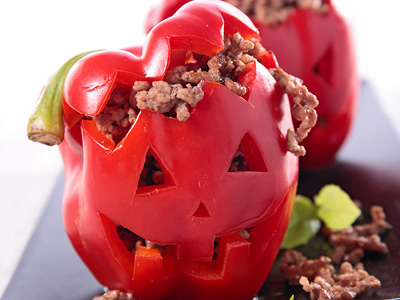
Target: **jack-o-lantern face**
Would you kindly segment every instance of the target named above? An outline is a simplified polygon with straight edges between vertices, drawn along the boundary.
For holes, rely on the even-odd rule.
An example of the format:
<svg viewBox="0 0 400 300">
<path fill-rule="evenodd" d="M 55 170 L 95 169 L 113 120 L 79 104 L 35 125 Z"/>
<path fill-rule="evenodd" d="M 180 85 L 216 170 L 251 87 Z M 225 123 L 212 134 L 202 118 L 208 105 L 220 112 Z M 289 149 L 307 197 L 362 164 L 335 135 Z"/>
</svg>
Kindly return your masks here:
<svg viewBox="0 0 400 300">
<path fill-rule="evenodd" d="M 310 91 L 319 98 L 318 115 L 318 122 L 304 142 L 308 154 L 300 159 L 300 167 L 307 169 L 321 169 L 330 165 L 349 133 L 356 114 L 359 81 L 356 65 L 355 52 L 349 26 L 330 0 L 315 1 L 314 6 L 320 3 L 321 7 L 307 8 L 299 8 L 301 1 L 288 1 L 282 0 L 275 3 L 269 3 L 261 1 L 240 1 L 223 0 L 230 3 L 234 3 L 250 17 L 260 32 L 261 42 L 266 49 L 270 50 L 278 57 L 280 66 L 292 75 L 302 79 Z M 154 8 L 147 20 L 146 30 L 148 30 L 163 19 L 173 14 L 178 8 L 191 0 L 168 0 Z M 274 16 L 272 11 L 280 6 L 281 10 Z"/>
<path fill-rule="evenodd" d="M 88 56 L 77 63 L 67 76 L 64 91 L 64 110 L 67 127 L 61 149 L 65 165 L 64 222 L 67 233 L 76 250 L 100 283 L 110 288 L 130 292 L 139 299 L 249 299 L 254 296 L 264 281 L 277 254 L 287 226 L 297 185 L 298 159 L 286 149 L 286 131 L 293 126 L 288 99 L 265 67 L 256 61 L 247 66 L 247 73 L 238 79 L 248 90 L 244 96 L 239 96 L 222 84 L 202 80 L 198 85 L 205 95 L 190 112 L 190 116 L 184 123 L 170 116 L 145 109 L 139 111 L 133 124 L 116 144 L 99 129 L 94 118 L 107 104 L 113 91 L 128 89 L 138 81 L 154 81 L 163 79 L 167 70 L 183 52 L 212 56 L 223 48 L 225 36 L 238 32 L 247 39 L 257 36 L 257 31 L 244 15 L 224 3 L 204 2 L 199 1 L 183 8 L 173 17 L 153 29 L 145 46 L 143 56 L 139 58 L 126 51 L 103 51 Z M 207 15 L 206 22 L 199 22 Z M 158 179 L 146 180 L 150 176 Z"/>
</svg>

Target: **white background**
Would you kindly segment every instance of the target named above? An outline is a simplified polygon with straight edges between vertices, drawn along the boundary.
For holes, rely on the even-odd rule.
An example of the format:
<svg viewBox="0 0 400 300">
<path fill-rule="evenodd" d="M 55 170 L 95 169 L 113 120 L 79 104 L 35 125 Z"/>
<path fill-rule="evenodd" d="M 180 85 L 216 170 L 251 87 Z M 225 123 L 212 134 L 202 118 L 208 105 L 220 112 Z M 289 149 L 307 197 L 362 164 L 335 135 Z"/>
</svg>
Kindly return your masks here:
<svg viewBox="0 0 400 300">
<path fill-rule="evenodd" d="M 15 268 L 56 180 L 62 169 L 61 160 L 57 149 L 29 142 L 26 137 L 26 123 L 34 108 L 36 99 L 43 85 L 54 72 L 68 59 L 76 54 L 89 50 L 108 48 L 119 48 L 143 43 L 144 38 L 143 23 L 150 7 L 156 4 L 156 0 L 117 0 L 111 1 L 87 0 L 52 1 L 48 0 L 0 1 L 0 8 L 0 194 L 0 296 L 1 296 Z M 400 62 L 399 58 L 400 46 L 397 42 L 400 28 L 400 0 L 336 0 L 335 3 L 349 20 L 353 28 L 357 51 L 359 72 L 362 78 L 371 82 L 391 121 L 400 134 L 400 89 L 399 78 Z"/>
</svg>

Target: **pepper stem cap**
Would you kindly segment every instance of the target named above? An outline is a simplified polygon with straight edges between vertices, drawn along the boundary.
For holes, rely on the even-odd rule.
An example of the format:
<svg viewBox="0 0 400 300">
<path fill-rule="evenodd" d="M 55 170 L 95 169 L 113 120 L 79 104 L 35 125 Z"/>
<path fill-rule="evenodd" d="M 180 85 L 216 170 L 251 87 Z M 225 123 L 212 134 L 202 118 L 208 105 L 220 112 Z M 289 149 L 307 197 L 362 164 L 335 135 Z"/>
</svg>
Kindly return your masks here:
<svg viewBox="0 0 400 300">
<path fill-rule="evenodd" d="M 63 97 L 63 89 L 66 76 L 75 63 L 87 55 L 100 50 L 93 50 L 95 51 L 90 51 L 79 54 L 73 57 L 63 64 L 51 80 L 42 94 L 38 104 L 35 109 L 34 113 L 30 116 L 27 127 L 27 135 L 30 140 L 51 146 L 60 144 L 63 140 L 64 136 L 63 109 L 62 105 Z"/>
</svg>

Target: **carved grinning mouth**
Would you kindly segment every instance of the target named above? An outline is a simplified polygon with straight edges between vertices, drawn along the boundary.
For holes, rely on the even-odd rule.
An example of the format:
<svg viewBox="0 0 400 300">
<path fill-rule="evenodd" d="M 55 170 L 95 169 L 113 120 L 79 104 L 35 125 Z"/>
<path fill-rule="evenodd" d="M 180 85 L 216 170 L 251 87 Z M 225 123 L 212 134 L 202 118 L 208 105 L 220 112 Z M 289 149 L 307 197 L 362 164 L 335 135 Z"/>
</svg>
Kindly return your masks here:
<svg viewBox="0 0 400 300">
<path fill-rule="evenodd" d="M 214 251 L 212 260 L 208 261 L 201 261 L 185 259 L 181 260 L 177 258 L 177 247 L 173 244 L 161 245 L 148 240 L 138 235 L 117 223 L 114 222 L 102 213 L 98 213 L 100 218 L 109 248 L 114 258 L 125 271 L 128 274 L 132 274 L 132 278 L 140 277 L 143 274 L 159 274 L 156 276 L 162 276 L 164 269 L 169 270 L 179 270 L 189 276 L 201 278 L 206 275 L 216 279 L 221 279 L 227 276 L 238 276 L 248 271 L 248 264 L 250 257 L 250 246 L 253 242 L 253 239 L 258 239 L 260 232 L 252 234 L 253 230 L 257 229 L 257 225 L 253 227 L 233 232 L 219 236 L 214 239 Z"/>
<path fill-rule="evenodd" d="M 214 240 L 213 255 L 207 260 L 197 260 L 196 255 L 191 258 L 178 258 L 179 248 L 179 241 L 168 244 L 155 243 L 144 236 L 140 236 L 125 227 L 120 223 L 112 220 L 103 213 L 98 213 L 108 247 L 101 250 L 111 254 L 113 268 L 118 268 L 119 272 L 132 279 L 132 283 L 137 279 L 141 286 L 146 285 L 152 286 L 156 282 L 167 282 L 173 284 L 178 280 L 196 281 L 205 283 L 211 279 L 220 284 L 233 283 L 256 270 L 267 273 L 271 266 L 266 258 L 275 255 L 280 248 L 276 241 L 284 237 L 279 234 L 286 229 L 285 220 L 292 205 L 286 200 L 294 195 L 294 189 L 286 195 L 283 202 L 271 216 L 252 225 L 245 229 L 219 235 Z M 200 243 L 192 247 L 203 247 Z M 191 249 L 196 252 L 196 248 Z"/>
<path fill-rule="evenodd" d="M 137 235 L 128 229 L 120 225 L 116 225 L 116 230 L 118 235 L 120 239 L 123 243 L 128 251 L 135 255 L 139 247 L 144 247 L 147 249 L 156 249 L 162 256 L 163 250 L 167 247 L 171 247 L 174 245 L 166 245 L 164 246 L 143 238 Z M 214 240 L 214 245 L 213 260 L 216 260 L 219 252 L 220 246 L 220 242 L 221 238 L 217 236 Z M 253 228 L 252 228 L 244 229 L 236 232 L 248 242 L 251 236 L 250 232 Z"/>
</svg>

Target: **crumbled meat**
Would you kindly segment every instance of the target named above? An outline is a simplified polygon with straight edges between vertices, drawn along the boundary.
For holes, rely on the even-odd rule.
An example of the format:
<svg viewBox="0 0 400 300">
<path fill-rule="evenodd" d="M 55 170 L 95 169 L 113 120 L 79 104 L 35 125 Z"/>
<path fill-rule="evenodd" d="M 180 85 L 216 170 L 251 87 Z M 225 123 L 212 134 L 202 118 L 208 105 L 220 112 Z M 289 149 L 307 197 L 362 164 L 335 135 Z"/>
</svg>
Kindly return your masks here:
<svg viewBox="0 0 400 300">
<path fill-rule="evenodd" d="M 131 293 L 124 293 L 118 290 L 112 290 L 106 292 L 101 296 L 94 297 L 93 300 L 134 300 L 134 298 Z"/>
<path fill-rule="evenodd" d="M 287 250 L 283 256 L 279 268 L 286 278 L 288 278 L 290 284 L 301 284 L 304 290 L 309 293 L 312 300 L 316 299 L 321 300 L 348 300 L 353 299 L 359 294 L 371 287 L 376 288 L 380 288 L 381 284 L 377 278 L 368 274 L 364 269 L 362 263 L 359 263 L 353 268 L 349 262 L 343 262 L 341 265 L 341 274 L 337 274 L 334 267 L 330 262 L 328 257 L 321 256 L 320 258 L 312 260 L 305 257 L 299 252 L 295 250 Z"/>
<path fill-rule="evenodd" d="M 192 107 L 196 106 L 199 101 L 204 97 L 204 93 L 200 87 L 187 84 L 185 89 L 181 84 L 170 84 L 164 81 L 153 81 L 151 87 L 147 90 L 142 89 L 137 90 L 133 86 L 132 92 L 137 102 L 137 107 L 140 109 L 148 109 L 163 114 L 169 112 L 172 108 L 176 107 L 176 113 L 178 121 L 186 121 L 190 115 L 188 109 L 184 103 L 188 104 Z"/>
<path fill-rule="evenodd" d="M 241 96 L 242 96 L 247 93 L 247 89 L 246 87 L 242 85 L 237 82 L 235 82 L 231 79 L 229 78 L 225 78 L 224 83 L 224 85 L 237 94 Z"/>
<path fill-rule="evenodd" d="M 375 205 L 370 207 L 370 214 L 372 219 L 372 223 L 366 224 L 362 226 L 356 226 L 358 231 L 363 232 L 367 232 L 381 234 L 387 230 L 392 228 L 392 225 L 387 222 L 386 219 L 386 214 L 385 214 L 382 206 Z"/>
<path fill-rule="evenodd" d="M 329 300 L 353 299 L 359 294 L 370 288 L 380 288 L 381 284 L 379 280 L 375 277 L 370 275 L 365 271 L 362 263 L 357 263 L 353 269 L 352 264 L 360 260 L 364 255 L 364 250 L 370 250 L 382 252 L 387 252 L 387 245 L 380 241 L 379 235 L 392 227 L 386 220 L 386 216 L 381 206 L 371 206 L 370 213 L 373 222 L 362 225 L 352 226 L 343 230 L 333 230 L 325 228 L 324 233 L 328 235 L 331 244 L 335 247 L 332 257 L 332 262 L 340 265 L 341 274 L 337 274 L 334 267 L 329 258 L 322 256 L 318 259 L 307 259 L 300 252 L 293 250 L 289 250 L 284 253 L 279 268 L 290 284 L 296 284 L 300 283 L 305 291 L 310 293 L 310 299 Z"/>
<path fill-rule="evenodd" d="M 204 98 L 204 92 L 198 84 L 202 81 L 210 81 L 224 85 L 240 96 L 247 94 L 247 88 L 238 82 L 238 77 L 246 68 L 246 64 L 258 59 L 265 50 L 257 39 L 246 40 L 237 32 L 230 38 L 226 35 L 224 49 L 211 58 L 189 52 L 186 56 L 186 64 L 175 67 L 167 71 L 163 81 L 136 81 L 129 92 L 126 87 L 117 87 L 112 93 L 106 106 L 101 113 L 95 117 L 98 129 L 117 144 L 126 135 L 141 109 L 145 109 L 175 117 L 180 121 L 186 121 L 190 116 L 190 108 L 195 106 Z M 287 133 L 287 150 L 299 156 L 305 155 L 305 148 L 299 144 L 307 135 L 316 122 L 317 116 L 314 108 L 319 104 L 316 97 L 308 92 L 307 88 L 303 85 L 301 80 L 286 73 L 279 68 L 269 70 L 284 92 L 292 96 L 294 104 L 293 109 L 293 116 L 301 122 L 295 133 L 291 128 Z"/>
<path fill-rule="evenodd" d="M 207 61 L 206 66 L 192 65 L 178 66 L 168 71 L 166 75 L 166 80 L 171 83 L 180 84 L 183 82 L 187 82 L 193 84 L 199 84 L 202 80 L 207 81 L 216 82 L 224 85 L 240 96 L 243 96 L 247 91 L 247 87 L 240 85 L 236 80 L 245 69 L 247 64 L 257 59 L 257 55 L 265 50 L 257 39 L 249 40 L 244 40 L 239 33 L 235 33 L 231 39 L 225 37 L 225 45 L 223 50 Z"/>
<path fill-rule="evenodd" d="M 290 284 L 298 284 L 301 276 L 305 276 L 312 279 L 316 276 L 321 268 L 326 268 L 334 272 L 334 269 L 332 265 L 330 265 L 331 260 L 329 257 L 321 256 L 320 258 L 313 260 L 309 260 L 299 252 L 295 250 L 287 250 L 284 254 L 281 261 L 279 265 L 279 269 L 288 280 Z"/>
<path fill-rule="evenodd" d="M 129 97 L 129 91 L 121 87 L 117 87 L 112 93 L 108 102 L 106 106 L 102 111 L 102 112 L 95 117 L 97 126 L 99 130 L 105 134 L 108 138 L 112 139 L 117 142 L 121 140 L 123 136 L 125 136 L 129 129 L 131 124 L 135 121 L 138 111 L 136 107 L 136 104 L 131 101 Z"/>
<path fill-rule="evenodd" d="M 346 261 L 351 263 L 355 263 L 357 262 L 364 257 L 365 253 L 363 249 L 361 248 L 350 249 L 348 250 L 345 245 L 339 245 L 334 248 L 334 250 L 332 254 L 332 259 L 333 263 L 338 264 L 342 262 L 342 261 Z"/>
<path fill-rule="evenodd" d="M 140 110 L 145 109 L 175 117 L 180 121 L 186 121 L 190 116 L 190 108 L 195 106 L 204 98 L 204 93 L 198 85 L 202 80 L 216 82 L 224 85 L 240 96 L 246 94 L 247 88 L 237 82 L 238 77 L 245 69 L 247 64 L 257 59 L 259 53 L 265 51 L 258 40 L 244 40 L 238 32 L 231 37 L 226 36 L 224 49 L 211 58 L 189 52 L 186 56 L 186 64 L 178 66 L 167 71 L 163 81 L 139 81 L 135 82 L 130 91 L 124 87 L 118 87 L 113 91 L 107 104 L 103 111 L 95 117 L 99 130 L 117 144 L 126 134 L 134 122 Z"/>
<path fill-rule="evenodd" d="M 346 261 L 355 262 L 362 258 L 364 254 L 364 250 L 375 251 L 385 253 L 389 252 L 386 243 L 382 242 L 379 235 L 392 227 L 386 220 L 386 216 L 381 206 L 372 206 L 370 209 L 370 214 L 372 218 L 372 222 L 367 224 L 352 226 L 342 230 L 335 230 L 327 228 L 323 230 L 324 234 L 328 236 L 330 244 L 336 246 L 332 258 L 334 263 L 339 263 L 342 261 Z"/>
<path fill-rule="evenodd" d="M 239 233 L 241 236 L 247 240 L 251 237 L 249 230 L 243 229 L 245 230 L 240 230 Z"/>
<path fill-rule="evenodd" d="M 351 264 L 347 262 L 343 262 L 341 266 L 341 274 L 332 273 L 330 269 L 323 268 L 319 271 L 316 277 L 310 282 L 310 279 L 305 276 L 301 277 L 299 282 L 303 286 L 303 290 L 309 293 L 312 300 L 350 300 L 355 298 L 359 294 L 372 287 L 376 289 L 380 288 L 381 284 L 377 278 L 368 274 L 364 269 L 362 263 L 357 264 L 353 269 Z"/>
<path fill-rule="evenodd" d="M 292 110 L 295 119 L 301 122 L 295 133 L 292 129 L 288 130 L 286 138 L 287 138 L 287 147 L 289 151 L 298 156 L 303 156 L 306 152 L 304 147 L 299 145 L 307 136 L 309 132 L 315 125 L 317 121 L 317 114 L 314 107 L 318 106 L 318 101 L 314 95 L 308 91 L 308 90 L 302 83 L 300 79 L 286 73 L 280 68 L 271 68 L 269 71 L 281 87 L 284 92 L 291 96 L 294 103 Z"/>
<path fill-rule="evenodd" d="M 328 11 L 329 7 L 324 0 L 223 0 L 237 7 L 254 20 L 270 26 L 276 26 L 288 19 L 288 18 L 296 8 L 311 10 L 318 12 L 323 13 Z"/>
</svg>

